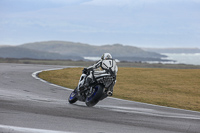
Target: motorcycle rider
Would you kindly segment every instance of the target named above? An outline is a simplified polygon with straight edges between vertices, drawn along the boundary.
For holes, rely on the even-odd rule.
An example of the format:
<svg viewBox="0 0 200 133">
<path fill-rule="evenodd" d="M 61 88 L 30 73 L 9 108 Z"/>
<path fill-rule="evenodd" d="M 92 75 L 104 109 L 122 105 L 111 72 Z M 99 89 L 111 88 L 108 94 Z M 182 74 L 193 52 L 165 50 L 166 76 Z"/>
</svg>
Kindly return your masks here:
<svg viewBox="0 0 200 133">
<path fill-rule="evenodd" d="M 116 62 L 112 57 L 110 53 L 104 53 L 101 58 L 97 63 L 93 65 L 83 69 L 84 74 L 85 73 L 89 72 L 89 75 L 88 75 L 86 80 L 85 87 L 88 88 L 90 83 L 94 81 L 97 77 L 102 76 L 111 76 L 115 75 L 116 77 L 118 70 L 118 66 L 117 68 Z M 108 97 L 109 96 L 112 96 L 114 84 L 110 86 L 107 92 Z M 97 71 L 97 68 L 101 68 L 101 71 Z M 94 68 L 94 72 L 93 70 Z"/>
</svg>

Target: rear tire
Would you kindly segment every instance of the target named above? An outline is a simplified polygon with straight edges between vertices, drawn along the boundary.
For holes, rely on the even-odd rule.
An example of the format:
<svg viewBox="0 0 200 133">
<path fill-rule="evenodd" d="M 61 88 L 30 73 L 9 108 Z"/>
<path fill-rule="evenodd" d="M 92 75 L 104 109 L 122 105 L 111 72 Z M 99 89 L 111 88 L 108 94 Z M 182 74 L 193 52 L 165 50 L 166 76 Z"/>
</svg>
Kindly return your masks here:
<svg viewBox="0 0 200 133">
<path fill-rule="evenodd" d="M 88 107 L 91 107 L 97 104 L 102 96 L 103 91 L 103 87 L 100 85 L 98 85 L 93 88 L 93 92 L 87 96 L 85 102 Z"/>
<path fill-rule="evenodd" d="M 71 104 L 75 103 L 78 99 L 77 97 L 77 93 L 78 94 L 76 90 L 77 88 L 70 94 L 70 95 L 68 99 L 68 102 Z"/>
</svg>

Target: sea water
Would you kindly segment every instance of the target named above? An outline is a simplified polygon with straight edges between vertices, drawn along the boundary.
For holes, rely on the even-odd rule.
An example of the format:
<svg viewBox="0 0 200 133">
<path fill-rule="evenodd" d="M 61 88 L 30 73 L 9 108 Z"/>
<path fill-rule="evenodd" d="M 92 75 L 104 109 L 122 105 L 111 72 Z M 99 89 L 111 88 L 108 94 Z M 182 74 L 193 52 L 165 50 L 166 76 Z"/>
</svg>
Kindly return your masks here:
<svg viewBox="0 0 200 133">
<path fill-rule="evenodd" d="M 176 61 L 172 63 L 177 64 L 189 64 L 196 65 L 200 65 L 200 53 L 160 53 L 169 57 L 163 58 L 164 59 L 173 60 Z"/>
<path fill-rule="evenodd" d="M 200 53 L 189 54 L 187 53 L 160 53 L 163 55 L 169 56 L 161 59 L 163 59 L 174 60 L 172 61 L 163 62 L 157 61 L 148 61 L 148 63 L 155 63 L 170 64 L 185 64 L 200 65 Z M 99 57 L 85 57 L 83 58 L 89 60 L 93 61 L 97 61 L 101 58 Z M 121 61 L 117 60 L 115 61 L 119 62 Z"/>
</svg>

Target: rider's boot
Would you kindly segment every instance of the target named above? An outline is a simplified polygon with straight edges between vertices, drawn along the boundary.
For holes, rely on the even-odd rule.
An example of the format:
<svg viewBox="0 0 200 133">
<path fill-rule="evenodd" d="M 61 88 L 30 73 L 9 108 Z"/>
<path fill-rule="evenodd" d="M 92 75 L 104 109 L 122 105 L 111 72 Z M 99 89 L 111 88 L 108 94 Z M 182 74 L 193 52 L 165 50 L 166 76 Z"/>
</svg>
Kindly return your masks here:
<svg viewBox="0 0 200 133">
<path fill-rule="evenodd" d="M 110 96 L 114 95 L 113 94 L 113 92 L 109 90 L 108 92 L 107 90 L 107 95 Z"/>
<path fill-rule="evenodd" d="M 113 94 L 113 86 L 110 86 L 108 89 L 107 94 L 108 96 L 112 96 Z"/>
</svg>

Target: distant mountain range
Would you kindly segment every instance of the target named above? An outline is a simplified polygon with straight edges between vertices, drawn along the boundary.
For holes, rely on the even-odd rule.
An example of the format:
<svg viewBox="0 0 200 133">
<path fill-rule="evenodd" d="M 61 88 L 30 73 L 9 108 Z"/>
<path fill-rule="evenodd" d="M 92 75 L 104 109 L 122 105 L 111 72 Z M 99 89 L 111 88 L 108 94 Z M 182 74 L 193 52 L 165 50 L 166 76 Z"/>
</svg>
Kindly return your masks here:
<svg viewBox="0 0 200 133">
<path fill-rule="evenodd" d="M 142 48 L 143 50 L 151 52 L 162 53 L 189 53 L 187 54 L 192 53 L 190 54 L 195 53 L 200 53 L 200 49 L 198 48 Z"/>
<path fill-rule="evenodd" d="M 98 46 L 91 45 L 87 44 L 71 42 L 61 41 L 44 41 L 46 42 L 41 42 L 29 43 L 16 46 L 1 46 L 0 49 L 0 57 L 5 58 L 21 58 L 42 59 L 52 59 L 69 60 L 67 59 L 76 60 L 84 60 L 84 57 L 101 57 L 102 53 L 108 52 L 112 54 L 115 59 L 119 59 L 121 61 L 139 62 L 140 61 L 164 61 L 162 58 L 167 56 L 155 52 L 152 50 L 142 49 L 137 47 L 129 46 L 125 46 L 121 44 L 106 45 Z"/>
<path fill-rule="evenodd" d="M 78 56 L 67 56 L 56 53 L 53 53 L 42 51 L 30 49 L 16 46 L 15 47 L 13 46 L 7 46 L 5 47 L 0 47 L 0 57 L 3 58 L 18 58 L 22 59 L 20 58 L 36 59 L 50 59 L 54 60 L 58 59 L 63 60 L 69 59 L 74 60 L 82 60 L 84 59 Z"/>
</svg>

